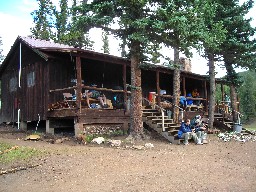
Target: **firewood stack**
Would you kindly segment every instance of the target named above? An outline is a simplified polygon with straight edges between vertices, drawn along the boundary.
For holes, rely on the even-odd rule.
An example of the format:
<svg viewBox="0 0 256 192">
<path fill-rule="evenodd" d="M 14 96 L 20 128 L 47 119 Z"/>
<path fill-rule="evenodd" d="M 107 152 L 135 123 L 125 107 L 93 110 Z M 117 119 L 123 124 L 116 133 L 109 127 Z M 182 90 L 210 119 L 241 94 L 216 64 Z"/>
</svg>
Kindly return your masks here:
<svg viewBox="0 0 256 192">
<path fill-rule="evenodd" d="M 48 109 L 48 111 L 56 110 L 56 109 L 71 108 L 76 108 L 76 106 L 75 102 L 69 103 L 66 101 L 58 101 L 58 102 L 51 104 L 49 104 Z"/>
</svg>

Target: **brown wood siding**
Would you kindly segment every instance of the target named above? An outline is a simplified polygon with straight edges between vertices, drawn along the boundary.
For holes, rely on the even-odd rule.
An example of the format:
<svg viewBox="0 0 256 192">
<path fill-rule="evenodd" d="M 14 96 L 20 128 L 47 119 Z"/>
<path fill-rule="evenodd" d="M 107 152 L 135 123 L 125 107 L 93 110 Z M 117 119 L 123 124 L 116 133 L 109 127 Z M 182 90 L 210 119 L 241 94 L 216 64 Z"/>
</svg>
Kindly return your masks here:
<svg viewBox="0 0 256 192">
<path fill-rule="evenodd" d="M 10 79 L 14 77 L 18 80 L 18 72 L 17 70 L 5 74 L 2 76 L 1 85 L 2 83 L 1 105 L 1 117 L 3 122 L 11 122 L 16 121 L 17 117 L 17 104 L 15 107 L 15 98 L 17 98 L 18 93 L 17 95 L 18 88 L 16 91 L 12 91 L 12 93 L 9 88 L 10 86 Z M 17 81 L 17 85 L 18 87 L 18 83 Z M 17 102 L 17 99 L 16 100 Z"/>
<path fill-rule="evenodd" d="M 1 77 L 1 121 L 4 122 L 13 122 L 17 120 L 17 113 L 18 107 L 17 109 L 18 83 L 18 75 L 19 55 L 19 50 L 17 47 L 13 55 L 9 60 L 10 64 L 5 68 L 4 72 Z M 17 79 L 16 84 L 16 90 L 14 91 L 10 91 L 10 80 L 11 78 L 15 78 Z"/>
<path fill-rule="evenodd" d="M 46 94 L 47 85 L 45 81 L 47 76 L 47 62 L 44 60 L 32 50 L 26 46 L 22 45 L 22 49 L 21 56 L 22 58 L 21 63 L 22 67 L 21 76 L 21 89 L 18 88 L 19 58 L 19 45 L 13 53 L 5 70 L 2 76 L 2 110 L 1 108 L 3 122 L 17 122 L 18 118 L 18 107 L 21 112 L 20 117 L 21 121 L 33 121 L 38 120 L 38 113 L 41 119 L 45 119 L 46 115 L 46 110 L 45 106 L 47 102 Z M 35 71 L 35 82 L 34 86 L 30 87 L 27 86 L 27 77 L 28 73 Z M 17 90 L 10 92 L 10 78 L 17 77 Z M 19 100 L 19 107 L 17 105 Z"/>
<path fill-rule="evenodd" d="M 39 119 L 39 114 L 41 120 L 45 120 L 46 118 L 46 111 L 45 107 L 47 103 L 47 85 L 45 81 L 46 81 L 47 73 L 47 63 L 45 62 L 36 62 L 36 63 L 29 65 L 22 69 L 22 73 L 21 96 L 21 119 L 24 121 L 34 121 Z M 34 85 L 29 87 L 27 81 L 27 75 L 32 72 L 34 72 L 35 78 L 35 83 Z"/>
</svg>

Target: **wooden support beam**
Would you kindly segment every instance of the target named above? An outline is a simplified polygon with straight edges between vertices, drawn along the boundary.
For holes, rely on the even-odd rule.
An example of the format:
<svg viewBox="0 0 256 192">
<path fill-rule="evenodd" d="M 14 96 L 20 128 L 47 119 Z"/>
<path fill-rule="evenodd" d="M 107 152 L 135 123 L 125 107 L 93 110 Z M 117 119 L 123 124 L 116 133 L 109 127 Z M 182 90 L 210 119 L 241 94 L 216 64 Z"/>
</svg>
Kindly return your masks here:
<svg viewBox="0 0 256 192">
<path fill-rule="evenodd" d="M 160 102 L 161 100 L 160 99 L 162 98 L 159 97 L 160 93 L 161 89 L 160 91 L 159 81 L 160 77 L 158 69 L 156 72 L 156 82 L 157 96 L 158 94 L 157 99 L 157 105 L 160 106 Z"/>
<path fill-rule="evenodd" d="M 186 79 L 183 75 L 182 79 L 183 85 L 183 95 L 186 96 Z"/>
<path fill-rule="evenodd" d="M 77 86 L 74 86 L 70 87 L 58 89 L 51 90 L 49 91 L 50 93 L 55 92 L 64 91 L 69 90 L 73 90 L 77 88 Z"/>
<path fill-rule="evenodd" d="M 124 101 L 127 109 L 127 88 L 126 83 L 127 85 L 126 80 L 127 82 L 126 75 L 126 65 L 123 65 L 123 81 L 124 95 Z"/>
<path fill-rule="evenodd" d="M 208 109 L 208 98 L 207 85 L 207 81 L 204 81 L 204 88 L 206 101 L 205 106 L 205 110 L 209 110 Z M 207 111 L 207 112 L 208 112 L 209 111 Z"/>
<path fill-rule="evenodd" d="M 76 59 L 76 65 L 77 81 L 76 97 L 76 104 L 80 110 L 79 110 L 81 113 L 81 103 L 82 87 L 82 81 L 81 77 L 82 79 L 81 70 L 81 58 L 77 56 Z"/>
</svg>

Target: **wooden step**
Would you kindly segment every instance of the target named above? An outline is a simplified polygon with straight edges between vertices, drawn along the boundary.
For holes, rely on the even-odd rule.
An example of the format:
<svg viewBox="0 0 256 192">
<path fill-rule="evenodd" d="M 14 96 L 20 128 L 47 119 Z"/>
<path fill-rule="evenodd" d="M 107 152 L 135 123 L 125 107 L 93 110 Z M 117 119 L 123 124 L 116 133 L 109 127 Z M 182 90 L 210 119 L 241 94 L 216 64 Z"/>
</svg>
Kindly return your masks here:
<svg viewBox="0 0 256 192">
<path fill-rule="evenodd" d="M 162 116 L 147 116 L 147 119 L 162 119 Z M 167 119 L 168 117 L 169 116 L 164 116 L 164 119 Z"/>
<path fill-rule="evenodd" d="M 180 128 L 180 125 L 178 125 L 174 124 L 176 125 L 169 125 L 169 129 L 170 128 L 177 130 Z"/>
<path fill-rule="evenodd" d="M 159 115 L 162 113 L 158 112 L 153 112 L 147 111 L 149 112 L 143 112 L 142 115 L 145 116 L 153 116 L 156 115 L 154 116 Z"/>
<path fill-rule="evenodd" d="M 222 123 L 227 124 L 234 124 L 234 122 L 232 121 L 225 121 Z"/>
<path fill-rule="evenodd" d="M 161 124 L 162 120 L 163 119 L 151 119 L 152 123 L 155 123 L 160 122 Z M 173 123 L 173 119 L 164 119 L 164 123 Z"/>
<path fill-rule="evenodd" d="M 142 112 L 160 112 L 158 110 L 154 109 L 142 109 Z"/>
<path fill-rule="evenodd" d="M 179 130 L 171 130 L 167 131 L 169 135 L 173 135 L 171 136 L 177 135 L 178 131 Z"/>
<path fill-rule="evenodd" d="M 164 123 L 164 126 L 169 128 L 173 128 L 175 125 L 176 124 L 170 123 Z M 162 123 L 156 123 L 158 129 L 159 126 L 159 128 L 162 127 Z"/>
</svg>

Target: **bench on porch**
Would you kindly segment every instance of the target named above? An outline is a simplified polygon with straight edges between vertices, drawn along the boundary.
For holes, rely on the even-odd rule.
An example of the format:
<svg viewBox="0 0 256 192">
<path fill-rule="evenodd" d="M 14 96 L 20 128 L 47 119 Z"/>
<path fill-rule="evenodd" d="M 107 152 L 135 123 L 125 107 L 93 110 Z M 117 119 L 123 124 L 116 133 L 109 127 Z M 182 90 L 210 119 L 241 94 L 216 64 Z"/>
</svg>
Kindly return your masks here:
<svg viewBox="0 0 256 192">
<path fill-rule="evenodd" d="M 71 106 L 75 106 L 76 105 L 76 101 L 77 100 L 73 99 L 73 95 L 70 93 L 63 93 L 64 100 L 67 104 L 69 107 L 70 108 Z M 99 103 L 101 102 L 97 99 L 89 98 L 89 104 L 95 103 Z M 86 98 L 82 98 L 81 101 L 83 106 L 86 106 L 87 105 L 87 101 Z"/>
<path fill-rule="evenodd" d="M 191 104 L 193 105 L 187 105 L 186 110 L 189 111 L 203 111 L 204 107 L 203 105 L 195 105 Z"/>
</svg>

